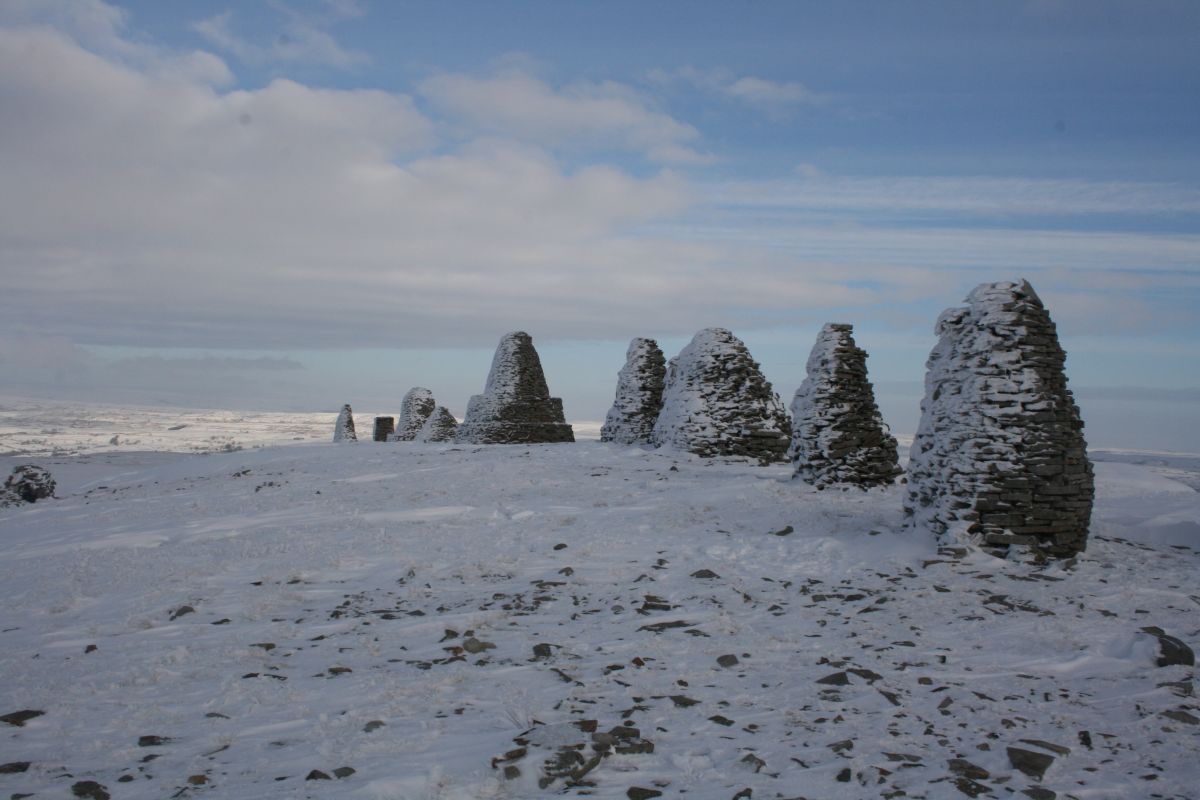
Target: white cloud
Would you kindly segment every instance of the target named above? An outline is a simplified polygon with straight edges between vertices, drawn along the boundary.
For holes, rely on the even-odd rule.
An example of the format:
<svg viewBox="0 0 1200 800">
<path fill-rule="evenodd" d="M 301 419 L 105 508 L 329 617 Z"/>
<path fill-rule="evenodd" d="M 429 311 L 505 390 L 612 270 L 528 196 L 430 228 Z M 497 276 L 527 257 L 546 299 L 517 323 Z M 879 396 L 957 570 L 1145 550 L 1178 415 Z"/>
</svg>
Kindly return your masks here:
<svg viewBox="0 0 1200 800">
<path fill-rule="evenodd" d="M 366 63 L 370 58 L 363 52 L 343 48 L 326 28 L 338 19 L 359 16 L 363 13 L 359 6 L 349 0 L 330 0 L 327 4 L 330 13 L 322 15 L 298 10 L 281 2 L 268 3 L 283 17 L 282 27 L 266 45 L 238 35 L 233 28 L 234 14 L 229 10 L 192 23 L 192 28 L 211 44 L 246 63 L 303 62 L 347 68 Z"/>
<path fill-rule="evenodd" d="M 682 82 L 713 94 L 749 105 L 772 116 L 780 116 L 805 105 L 820 105 L 829 101 L 826 96 L 813 91 L 803 84 L 795 81 L 775 81 L 755 76 L 736 76 L 727 69 L 700 70 L 693 67 L 683 67 L 675 70 L 652 70 L 648 76 L 652 83 L 663 86 Z"/>
<path fill-rule="evenodd" d="M 693 145 L 701 136 L 695 128 L 651 107 L 647 100 L 628 87 L 614 82 L 578 83 L 556 88 L 524 70 L 509 68 L 496 75 L 482 78 L 459 74 L 443 74 L 429 78 L 419 87 L 422 94 L 437 108 L 477 129 L 526 141 L 559 146 L 578 145 L 587 147 L 637 151 L 653 160 L 670 163 L 704 163 L 709 157 L 695 150 Z"/>
</svg>

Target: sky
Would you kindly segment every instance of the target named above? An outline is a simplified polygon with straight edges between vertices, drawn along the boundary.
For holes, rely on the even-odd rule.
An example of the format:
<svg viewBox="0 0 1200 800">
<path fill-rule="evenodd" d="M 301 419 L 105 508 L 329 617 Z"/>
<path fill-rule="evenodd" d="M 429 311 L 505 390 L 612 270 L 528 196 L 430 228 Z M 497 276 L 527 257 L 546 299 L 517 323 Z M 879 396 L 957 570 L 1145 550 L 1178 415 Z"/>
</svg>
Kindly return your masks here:
<svg viewBox="0 0 1200 800">
<path fill-rule="evenodd" d="M 426 386 L 457 416 L 482 388 L 497 340 L 512 329 L 531 333 L 569 420 L 602 420 L 631 337 L 656 337 L 669 358 L 703 327 L 729 327 L 745 341 L 786 403 L 804 376 L 804 364 L 822 322 L 853 323 L 886 419 L 898 433 L 914 431 L 935 318 L 980 282 L 1030 279 L 1056 320 L 1092 445 L 1200 451 L 1200 3 L 1037 0 L 985 3 L 935 2 L 385 2 L 381 0 L 188 1 L 0 0 L 0 395 L 238 409 L 395 409 L 410 386 Z"/>
</svg>

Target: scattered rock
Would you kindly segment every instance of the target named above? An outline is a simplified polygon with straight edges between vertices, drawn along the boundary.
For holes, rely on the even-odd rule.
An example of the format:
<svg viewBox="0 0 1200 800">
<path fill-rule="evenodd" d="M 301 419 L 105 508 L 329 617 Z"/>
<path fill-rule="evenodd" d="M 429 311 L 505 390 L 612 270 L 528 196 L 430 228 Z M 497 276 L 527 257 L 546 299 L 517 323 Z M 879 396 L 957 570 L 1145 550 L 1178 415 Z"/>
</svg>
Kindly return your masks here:
<svg viewBox="0 0 1200 800">
<path fill-rule="evenodd" d="M 601 441 L 630 445 L 652 444 L 654 426 L 662 407 L 665 373 L 665 358 L 654 339 L 634 338 L 627 349 L 625 366 L 619 372 L 614 404 L 607 413 L 600 437 Z"/>
<path fill-rule="evenodd" d="M 1045 772 L 1054 762 L 1054 757 L 1047 754 L 1013 747 L 1007 747 L 1007 754 L 1010 762 L 1013 767 L 1036 780 L 1041 780 Z"/>
<path fill-rule="evenodd" d="M 209 782 L 209 778 L 205 775 L 201 774 L 195 774 L 187 777 L 187 783 L 194 786 L 199 786 L 207 784 Z"/>
<path fill-rule="evenodd" d="M 848 674 L 844 671 L 839 671 L 823 677 L 815 681 L 820 684 L 838 686 L 844 686 L 850 683 Z"/>
<path fill-rule="evenodd" d="M 952 773 L 974 780 L 984 780 L 990 778 L 990 773 L 986 770 L 964 759 L 958 758 L 953 758 L 948 760 L 948 767 Z"/>
<path fill-rule="evenodd" d="M 1142 631 L 1155 637 L 1159 645 L 1159 655 L 1156 661 L 1157 667 L 1165 667 L 1177 665 L 1195 666 L 1195 655 L 1193 650 L 1181 640 L 1165 633 L 1162 629 L 1155 626 L 1142 627 Z"/>
<path fill-rule="evenodd" d="M 305 779 L 306 781 L 319 780 L 332 780 L 331 776 L 321 770 L 313 769 L 307 774 Z"/>
<path fill-rule="evenodd" d="M 89 800 L 111 800 L 111 796 L 106 787 L 94 781 L 80 781 L 73 784 L 71 788 L 72 794 L 78 798 L 86 798 Z"/>
<path fill-rule="evenodd" d="M 519 331 L 504 335 L 498 345 L 483 394 L 473 396 L 469 401 L 465 419 L 456 432 L 455 442 L 482 444 L 574 442 L 572 427 L 566 423 L 561 399 L 550 396 L 539 357 L 528 334 Z"/>
<path fill-rule="evenodd" d="M 27 771 L 31 764 L 31 762 L 24 761 L 20 762 L 11 762 L 3 764 L 0 764 L 0 774 L 14 774 L 23 773 Z"/>
<path fill-rule="evenodd" d="M 164 745 L 171 741 L 170 737 L 165 737 L 154 735 L 145 735 L 139 737 L 137 744 L 140 747 L 156 747 Z"/>
<path fill-rule="evenodd" d="M 183 605 L 173 611 L 169 619 L 173 621 L 183 616 L 191 613 L 195 613 L 194 607 L 187 605 Z"/>
<path fill-rule="evenodd" d="M 333 775 L 338 779 L 343 779 L 353 775 L 357 772 L 354 768 L 347 766 L 344 766 L 333 769 Z"/>
<path fill-rule="evenodd" d="M 735 666 L 739 663 L 737 656 L 732 654 L 727 654 L 717 657 L 716 661 L 721 667 L 728 668 Z"/>
<path fill-rule="evenodd" d="M 35 710 L 20 710 L 22 711 L 11 712 L 0 717 L 0 721 L 17 727 L 23 727 L 26 722 L 37 717 L 44 715 L 45 711 Z"/>
<path fill-rule="evenodd" d="M 363 728 L 363 732 L 368 733 L 372 732 L 380 728 L 385 727 L 386 723 L 380 720 L 371 720 L 366 723 Z"/>
<path fill-rule="evenodd" d="M 546 643 L 540 643 L 533 646 L 534 660 L 538 660 L 550 658 L 552 654 L 551 645 Z"/>
<path fill-rule="evenodd" d="M 850 324 L 827 323 L 820 332 L 807 362 L 807 376 L 795 394 L 791 407 L 793 430 L 788 455 L 793 464 L 796 477 L 820 489 L 832 486 L 850 486 L 865 488 L 890 484 L 903 472 L 898 465 L 897 441 L 886 429 L 874 397 L 873 388 L 867 377 L 866 352 L 855 344 Z"/>
<path fill-rule="evenodd" d="M 627 790 L 626 795 L 629 800 L 649 800 L 652 798 L 660 797 L 664 794 L 659 790 L 634 786 Z"/>
<path fill-rule="evenodd" d="M 691 574 L 691 577 L 699 579 L 720 579 L 719 575 L 711 570 L 707 569 L 701 569 Z"/>
<path fill-rule="evenodd" d="M 462 641 L 462 646 L 465 651 L 472 654 L 477 654 L 488 649 L 493 649 L 497 646 L 493 643 L 479 640 L 474 637 L 468 637 Z"/>
</svg>

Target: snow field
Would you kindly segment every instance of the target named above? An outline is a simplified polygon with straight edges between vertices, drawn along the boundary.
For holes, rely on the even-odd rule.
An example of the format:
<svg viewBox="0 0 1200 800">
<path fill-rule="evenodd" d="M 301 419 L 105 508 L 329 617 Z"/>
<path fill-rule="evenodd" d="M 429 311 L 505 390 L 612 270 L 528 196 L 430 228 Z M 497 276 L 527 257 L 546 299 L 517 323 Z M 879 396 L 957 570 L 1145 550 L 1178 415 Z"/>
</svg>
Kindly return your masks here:
<svg viewBox="0 0 1200 800">
<path fill-rule="evenodd" d="M 624 799 L 632 786 L 694 798 L 819 798 L 1008 796 L 1038 787 L 1076 798 L 1194 796 L 1200 711 L 1185 688 L 1191 667 L 1156 667 L 1157 643 L 1139 629 L 1153 624 L 1196 646 L 1200 555 L 1176 525 L 1200 520 L 1196 490 L 1167 475 L 1196 477 L 1191 464 L 1098 463 L 1098 503 L 1090 549 L 1074 564 L 1038 569 L 977 554 L 959 559 L 938 553 L 931 536 L 903 528 L 900 486 L 868 492 L 818 492 L 790 479 L 790 468 L 713 463 L 692 456 L 603 445 L 468 446 L 311 443 L 207 455 L 113 453 L 35 459 L 59 479 L 59 500 L 0 511 L 2 618 L 0 625 L 0 714 L 27 709 L 45 712 L 20 727 L 0 724 L 5 763 L 30 763 L 24 772 L 0 773 L 0 791 L 66 798 L 79 781 L 95 781 L 115 798 L 192 797 L 530 798 L 561 795 Z M 1007 747 L 1028 749 L 1054 758 L 1039 781 L 1010 765 Z M 593 755 L 593 733 L 621 732 L 586 773 L 564 751 Z"/>
</svg>

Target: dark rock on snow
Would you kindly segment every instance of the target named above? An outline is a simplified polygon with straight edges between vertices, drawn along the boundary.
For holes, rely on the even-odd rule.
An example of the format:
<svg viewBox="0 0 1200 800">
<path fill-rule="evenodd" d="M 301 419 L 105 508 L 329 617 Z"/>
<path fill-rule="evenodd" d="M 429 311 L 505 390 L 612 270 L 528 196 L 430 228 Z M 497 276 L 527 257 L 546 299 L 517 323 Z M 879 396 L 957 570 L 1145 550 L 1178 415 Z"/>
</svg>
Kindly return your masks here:
<svg viewBox="0 0 1200 800">
<path fill-rule="evenodd" d="M 434 412 L 436 405 L 432 392 L 428 389 L 421 387 L 414 387 L 407 392 L 403 398 L 398 422 L 394 438 L 395 441 L 414 441 L 430 416 Z"/>
<path fill-rule="evenodd" d="M 57 484 L 47 469 L 34 465 L 21 465 L 15 467 L 0 490 L 0 507 L 25 503 L 33 503 L 40 499 L 52 498 Z"/>
<path fill-rule="evenodd" d="M 374 418 L 373 440 L 377 442 L 386 442 L 394 435 L 395 427 L 395 419 L 390 416 L 378 416 Z"/>
<path fill-rule="evenodd" d="M 333 442 L 352 441 L 357 441 L 354 422 L 350 405 L 346 403 L 341 410 L 335 423 L 335 428 L 333 436 Z"/>
</svg>

